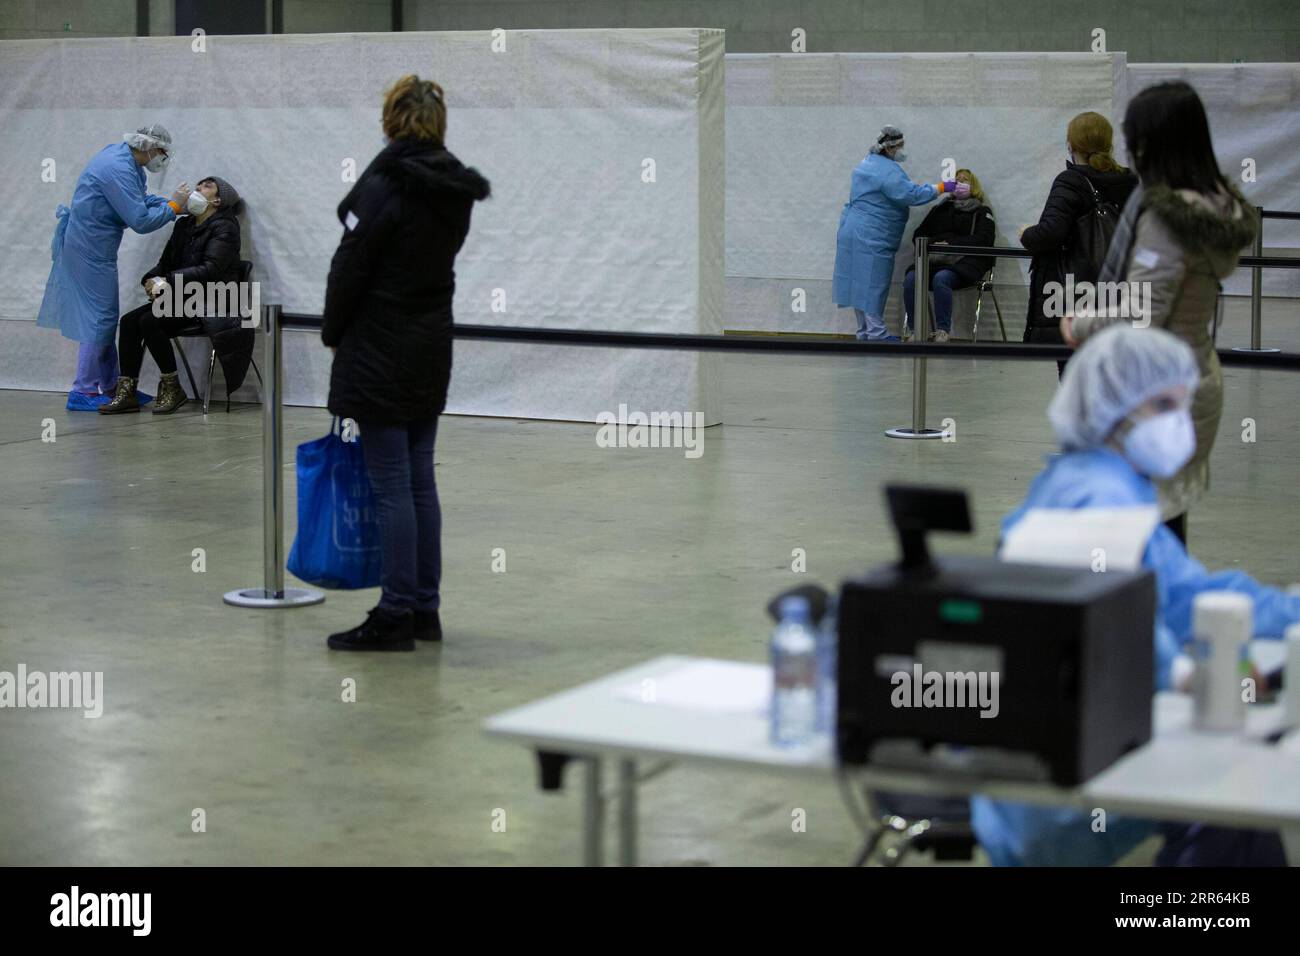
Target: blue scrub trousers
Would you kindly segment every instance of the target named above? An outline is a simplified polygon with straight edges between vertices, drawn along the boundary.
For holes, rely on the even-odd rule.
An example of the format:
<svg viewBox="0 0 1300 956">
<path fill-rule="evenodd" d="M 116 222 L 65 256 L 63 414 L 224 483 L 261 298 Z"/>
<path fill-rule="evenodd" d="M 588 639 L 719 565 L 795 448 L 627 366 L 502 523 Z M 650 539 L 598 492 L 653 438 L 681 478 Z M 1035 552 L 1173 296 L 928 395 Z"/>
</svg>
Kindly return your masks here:
<svg viewBox="0 0 1300 956">
<path fill-rule="evenodd" d="M 73 391 L 90 395 L 111 394 L 115 388 L 118 376 L 118 355 L 115 343 L 110 340 L 107 344 L 80 343 L 76 376 L 73 386 Z"/>
<path fill-rule="evenodd" d="M 360 422 L 362 452 L 375 497 L 381 536 L 381 599 L 378 607 L 391 612 L 414 610 L 430 613 L 439 609 L 441 515 L 435 480 L 433 458 L 437 424 L 437 417 L 425 421 L 394 425 Z"/>
<path fill-rule="evenodd" d="M 860 341 L 880 340 L 885 338 L 890 334 L 882 318 L 868 315 L 862 310 L 855 307 L 854 312 L 857 322 L 856 338 Z"/>
</svg>

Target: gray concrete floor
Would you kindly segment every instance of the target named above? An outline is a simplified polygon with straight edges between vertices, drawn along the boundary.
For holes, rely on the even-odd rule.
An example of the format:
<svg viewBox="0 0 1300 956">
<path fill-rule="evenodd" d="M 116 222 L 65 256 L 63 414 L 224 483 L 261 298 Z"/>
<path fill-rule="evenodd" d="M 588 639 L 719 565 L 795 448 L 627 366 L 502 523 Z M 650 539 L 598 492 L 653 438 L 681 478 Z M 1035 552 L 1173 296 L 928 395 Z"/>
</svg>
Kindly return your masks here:
<svg viewBox="0 0 1300 956">
<path fill-rule="evenodd" d="M 910 361 L 737 357 L 725 361 L 726 425 L 709 429 L 698 461 L 672 449 L 600 449 L 592 425 L 471 418 L 444 418 L 436 459 L 445 520 L 444 645 L 401 655 L 328 654 L 323 637 L 359 620 L 377 592 L 334 592 L 321 607 L 283 612 L 242 611 L 222 604 L 223 591 L 260 583 L 260 414 L 254 405 L 202 418 L 191 406 L 172 418 L 67 413 L 60 394 L 0 392 L 0 670 L 103 670 L 106 703 L 98 721 L 57 709 L 0 711 L 0 862 L 12 864 L 566 864 L 578 861 L 579 793 L 541 794 L 530 754 L 481 734 L 481 721 L 494 713 L 666 652 L 762 661 L 769 631 L 763 608 L 772 593 L 807 579 L 829 585 L 895 554 L 879 491 L 891 479 L 963 485 L 972 494 L 976 534 L 939 539 L 952 552 L 989 552 L 1000 516 L 1017 504 L 1052 442 L 1043 411 L 1056 383 L 1051 364 L 968 360 L 930 363 L 930 424 L 956 419 L 956 443 L 894 441 L 882 430 L 910 422 Z M 856 833 L 833 785 L 785 778 L 678 768 L 642 791 L 642 859 L 655 864 L 843 864 L 855 854 Z M 1210 566 L 1243 567 L 1276 584 L 1300 580 L 1297 409 L 1300 375 L 1229 370 L 1224 425 L 1214 455 L 1214 493 L 1191 517 L 1192 549 Z M 294 408 L 286 413 L 287 448 L 326 432 L 324 410 Z M 1297 349 L 1300 309 L 1270 306 L 1270 342 Z M 1260 440 L 1245 445 L 1238 422 L 1255 417 Z M 1223 340 L 1245 340 L 1239 304 Z M 808 551 L 807 575 L 789 570 L 794 547 Z M 340 701 L 341 680 L 356 679 L 358 702 Z M 507 573 L 490 570 L 493 548 L 506 549 Z M 807 833 L 790 830 L 794 808 L 807 811 Z M 206 549 L 207 572 L 191 571 L 193 548 Z M 190 832 L 193 809 L 206 811 L 206 833 Z M 57 442 L 39 440 L 44 418 L 54 419 Z M 294 510 L 291 463 L 286 465 L 288 512 Z M 506 832 L 493 832 L 497 810 L 505 810 Z"/>
</svg>

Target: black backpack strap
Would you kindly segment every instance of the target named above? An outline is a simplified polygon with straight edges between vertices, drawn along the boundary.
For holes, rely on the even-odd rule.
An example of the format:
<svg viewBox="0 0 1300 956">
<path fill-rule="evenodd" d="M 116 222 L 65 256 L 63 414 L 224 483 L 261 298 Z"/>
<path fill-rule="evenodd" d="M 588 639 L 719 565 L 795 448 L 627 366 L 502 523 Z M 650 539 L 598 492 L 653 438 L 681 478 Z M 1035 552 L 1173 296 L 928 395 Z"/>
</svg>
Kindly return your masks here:
<svg viewBox="0 0 1300 956">
<path fill-rule="evenodd" d="M 1078 170 L 1070 170 L 1076 173 L 1085 183 L 1092 196 L 1095 208 L 1101 203 L 1102 198 L 1090 178 L 1084 173 Z"/>
</svg>

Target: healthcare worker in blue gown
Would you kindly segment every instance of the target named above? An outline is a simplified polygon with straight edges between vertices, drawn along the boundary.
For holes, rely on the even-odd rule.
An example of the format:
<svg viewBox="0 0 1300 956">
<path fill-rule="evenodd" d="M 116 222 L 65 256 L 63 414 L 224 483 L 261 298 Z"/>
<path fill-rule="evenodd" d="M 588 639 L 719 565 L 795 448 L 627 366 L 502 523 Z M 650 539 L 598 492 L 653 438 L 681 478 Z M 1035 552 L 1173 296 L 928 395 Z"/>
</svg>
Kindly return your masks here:
<svg viewBox="0 0 1300 956">
<path fill-rule="evenodd" d="M 849 202 L 843 208 L 837 234 L 837 248 L 833 279 L 833 296 L 836 306 L 854 308 L 858 340 L 899 342 L 899 338 L 888 333 L 883 318 L 897 253 L 909 215 L 909 207 L 926 204 L 949 192 L 959 199 L 969 196 L 970 184 L 946 181 L 935 184 L 915 184 L 899 165 L 906 159 L 903 133 L 895 126 L 884 126 L 875 145 L 852 173 Z"/>
<path fill-rule="evenodd" d="M 1070 361 L 1047 413 L 1062 447 L 1030 485 L 1025 503 L 1002 521 L 1003 537 L 1031 508 L 1074 509 L 1097 507 L 1157 505 L 1154 481 L 1175 474 L 1194 453 L 1196 436 L 1189 407 L 1200 376 L 1194 352 L 1179 339 L 1163 330 L 1116 325 L 1090 339 Z M 1003 802 L 978 797 L 971 800 L 973 831 L 995 865 L 1110 865 L 1151 835 L 1164 834 L 1167 843 L 1156 863 L 1214 865 L 1280 864 L 1283 850 L 1275 833 L 1170 824 L 1108 814 L 1105 832 L 1093 832 L 1091 813 Z M 1153 636 L 1157 690 L 1179 689 L 1187 678 L 1174 675 L 1190 662 L 1179 656 L 1192 637 L 1193 600 L 1199 593 L 1224 590 L 1249 594 L 1254 600 L 1254 631 L 1257 638 L 1277 638 L 1300 617 L 1300 598 L 1259 583 L 1241 570 L 1206 571 L 1167 526 L 1158 523 L 1147 544 L 1142 564 L 1156 576 L 1157 608 Z"/>
<path fill-rule="evenodd" d="M 160 172 L 171 153 L 171 135 L 160 124 L 154 124 L 125 135 L 123 142 L 103 148 L 88 164 L 77 181 L 70 207 L 60 204 L 56 211 L 57 224 L 51 247 L 52 264 L 37 322 L 42 327 L 59 329 L 65 337 L 80 342 L 77 373 L 66 407 L 72 410 L 92 410 L 111 399 L 116 385 L 118 361 L 115 340 L 119 313 L 117 255 L 125 228 L 148 234 L 174 221 L 184 210 L 190 192 L 188 184 L 179 185 L 170 199 L 146 192 L 145 170 Z"/>
</svg>

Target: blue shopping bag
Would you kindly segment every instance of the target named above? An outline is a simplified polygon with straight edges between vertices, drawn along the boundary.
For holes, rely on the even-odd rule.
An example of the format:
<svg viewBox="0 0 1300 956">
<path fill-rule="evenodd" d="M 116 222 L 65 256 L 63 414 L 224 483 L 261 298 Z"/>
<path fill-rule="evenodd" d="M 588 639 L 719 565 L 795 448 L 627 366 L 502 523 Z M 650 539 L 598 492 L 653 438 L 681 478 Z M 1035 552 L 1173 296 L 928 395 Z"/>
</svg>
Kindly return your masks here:
<svg viewBox="0 0 1300 956">
<path fill-rule="evenodd" d="M 286 566 L 290 572 L 304 581 L 325 589 L 361 589 L 380 585 L 381 546 L 375 501 L 361 451 L 360 438 L 345 442 L 337 432 L 338 421 L 335 417 L 329 434 L 319 439 L 299 445 L 296 455 L 298 490 L 298 527 Z"/>
</svg>

